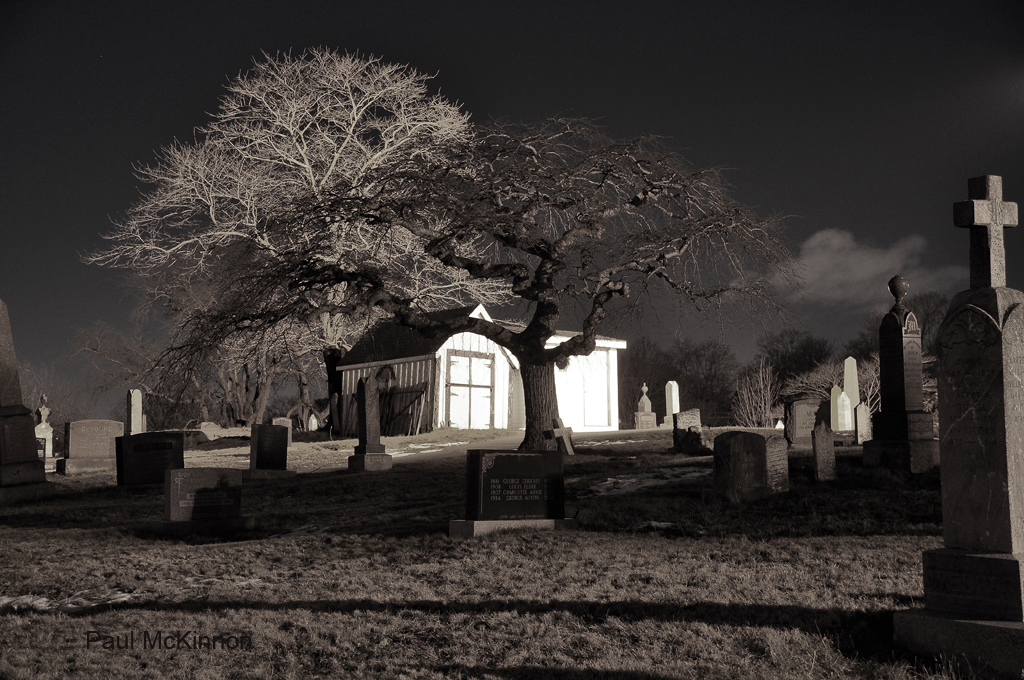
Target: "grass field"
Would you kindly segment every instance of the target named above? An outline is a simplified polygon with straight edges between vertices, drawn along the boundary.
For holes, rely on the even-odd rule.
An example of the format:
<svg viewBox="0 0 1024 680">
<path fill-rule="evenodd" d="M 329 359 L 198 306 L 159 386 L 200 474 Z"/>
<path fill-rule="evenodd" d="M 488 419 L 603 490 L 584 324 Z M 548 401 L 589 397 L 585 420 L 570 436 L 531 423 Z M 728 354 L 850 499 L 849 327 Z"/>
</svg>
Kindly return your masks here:
<svg viewBox="0 0 1024 680">
<path fill-rule="evenodd" d="M 892 646 L 892 611 L 922 605 L 921 551 L 941 546 L 941 509 L 938 474 L 910 478 L 861 468 L 858 448 L 838 450 L 839 482 L 814 484 L 808 451 L 791 451 L 791 492 L 742 506 L 702 502 L 702 491 L 711 487 L 711 459 L 669 455 L 670 432 L 655 432 L 642 441 L 577 437 L 579 455 L 566 461 L 567 515 L 580 518 L 578 532 L 512 532 L 463 541 L 447 538 L 447 522 L 464 516 L 464 459 L 406 460 L 387 473 L 320 472 L 246 486 L 242 511 L 257 518 L 255 531 L 230 538 L 167 539 L 148 533 L 146 523 L 162 514 L 162 495 L 126 495 L 111 487 L 112 474 L 63 479 L 56 499 L 0 508 L 0 677 L 211 678 L 540 678 L 549 680 L 671 678 L 961 678 L 939 661 L 911 658 Z M 299 469 L 327 469 L 344 459 L 347 443 L 319 442 L 289 455 Z M 226 442 L 202 452 L 203 465 L 222 452 L 225 464 L 238 457 Z M 434 434 L 429 444 L 459 433 Z"/>
</svg>

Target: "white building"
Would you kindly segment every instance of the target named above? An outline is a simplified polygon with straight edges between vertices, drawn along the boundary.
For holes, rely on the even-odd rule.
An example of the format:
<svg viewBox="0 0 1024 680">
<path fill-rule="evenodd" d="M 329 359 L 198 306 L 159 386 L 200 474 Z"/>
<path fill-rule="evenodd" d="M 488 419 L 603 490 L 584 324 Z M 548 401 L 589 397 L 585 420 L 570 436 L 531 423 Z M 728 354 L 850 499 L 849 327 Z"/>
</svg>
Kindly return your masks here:
<svg viewBox="0 0 1024 680">
<path fill-rule="evenodd" d="M 525 411 L 522 382 L 518 362 L 510 352 L 484 337 L 467 331 L 442 339 L 429 339 L 396 323 L 379 324 L 351 348 L 329 378 L 332 396 L 343 435 L 355 435 L 355 393 L 358 380 L 389 366 L 395 375 L 381 400 L 382 434 L 393 436 L 423 432 L 439 426 L 474 429 L 525 428 Z M 625 341 L 598 336 L 594 352 L 585 357 L 572 357 L 565 369 L 554 368 L 560 418 L 577 432 L 618 430 L 617 350 L 626 348 Z M 547 341 L 549 348 L 567 340 L 573 333 L 559 332 Z M 483 306 L 476 306 L 470 316 L 492 320 Z M 453 315 L 466 314 L 467 308 L 448 312 Z"/>
</svg>

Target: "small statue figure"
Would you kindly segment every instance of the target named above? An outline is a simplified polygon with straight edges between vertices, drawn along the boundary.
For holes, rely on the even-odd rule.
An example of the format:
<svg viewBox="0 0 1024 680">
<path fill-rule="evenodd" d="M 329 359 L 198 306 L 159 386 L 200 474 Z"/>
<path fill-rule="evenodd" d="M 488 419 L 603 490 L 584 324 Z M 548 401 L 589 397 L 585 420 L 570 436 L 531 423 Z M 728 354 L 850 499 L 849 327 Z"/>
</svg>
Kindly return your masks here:
<svg viewBox="0 0 1024 680">
<path fill-rule="evenodd" d="M 51 411 L 47 406 L 47 397 L 44 393 L 40 398 L 40 406 L 36 409 L 36 414 L 38 417 L 38 424 L 44 424 L 49 425 L 48 419 Z"/>
</svg>

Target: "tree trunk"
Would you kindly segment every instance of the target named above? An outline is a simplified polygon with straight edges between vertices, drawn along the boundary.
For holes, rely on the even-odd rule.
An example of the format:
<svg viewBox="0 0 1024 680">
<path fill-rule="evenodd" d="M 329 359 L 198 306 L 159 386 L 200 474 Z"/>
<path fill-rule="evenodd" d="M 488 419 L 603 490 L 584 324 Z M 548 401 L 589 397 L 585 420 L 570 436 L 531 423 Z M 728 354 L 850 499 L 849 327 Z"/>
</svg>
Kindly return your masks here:
<svg viewBox="0 0 1024 680">
<path fill-rule="evenodd" d="M 530 364 L 520 359 L 524 391 L 526 424 L 525 437 L 518 450 L 530 451 L 555 450 L 555 440 L 545 439 L 543 432 L 553 428 L 553 419 L 558 418 L 558 409 L 555 384 L 554 363 L 538 364 Z"/>
</svg>

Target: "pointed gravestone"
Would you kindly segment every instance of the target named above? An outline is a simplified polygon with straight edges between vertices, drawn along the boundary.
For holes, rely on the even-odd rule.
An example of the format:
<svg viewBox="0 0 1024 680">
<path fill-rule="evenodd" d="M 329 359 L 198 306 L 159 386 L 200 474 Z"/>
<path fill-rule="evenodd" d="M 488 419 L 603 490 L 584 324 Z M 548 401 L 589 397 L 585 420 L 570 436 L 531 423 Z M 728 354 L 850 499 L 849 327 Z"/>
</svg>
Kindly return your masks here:
<svg viewBox="0 0 1024 680">
<path fill-rule="evenodd" d="M 145 432 L 142 401 L 142 392 L 138 389 L 129 389 L 127 396 L 127 404 L 128 424 L 126 434 L 130 436 L 140 434 Z"/>
<path fill-rule="evenodd" d="M 38 457 L 34 418 L 30 410 L 23 405 L 12 333 L 6 304 L 0 301 L 0 504 L 53 495 L 55 484 L 46 481 L 44 461 Z"/>
<path fill-rule="evenodd" d="M 385 366 L 379 372 L 360 379 L 357 385 L 357 411 L 358 443 L 355 447 L 354 454 L 348 458 L 348 470 L 353 471 L 385 471 L 393 468 L 393 458 L 385 452 L 385 446 L 380 443 L 380 408 L 379 385 L 380 380 L 393 376 L 392 368 Z"/>
<path fill-rule="evenodd" d="M 923 410 L 921 333 L 916 316 L 901 303 L 911 286 L 904 277 L 896 275 L 889 282 L 888 287 L 895 300 L 894 306 L 883 318 L 879 331 L 879 351 L 880 409 L 872 418 L 872 439 L 864 443 L 863 462 L 866 467 L 882 466 L 922 474 L 939 464 L 939 442 L 934 438 L 933 415 Z"/>
<path fill-rule="evenodd" d="M 831 390 L 830 395 L 830 426 L 832 431 L 842 431 L 850 428 L 844 428 L 841 426 L 846 420 L 841 402 L 843 391 L 839 386 L 835 385 Z"/>
<path fill-rule="evenodd" d="M 969 200 L 954 205 L 954 225 L 970 228 L 970 289 L 955 295 L 939 330 L 939 404 L 942 510 L 945 547 L 923 553 L 925 608 L 897 612 L 894 616 L 895 642 L 917 654 L 967 660 L 971 668 L 987 676 L 1020 677 L 1024 661 L 1024 423 L 1024 292 L 1006 288 L 1002 229 L 1017 225 L 1017 205 L 1002 202 L 1001 177 L 989 176 L 969 179 Z"/>
<path fill-rule="evenodd" d="M 673 416 L 680 411 L 679 388 L 677 381 L 668 381 L 665 386 L 666 406 L 666 414 L 661 427 L 673 427 Z"/>
<path fill-rule="evenodd" d="M 857 405 L 861 403 L 859 388 L 858 372 L 856 360 L 852 357 L 847 357 L 844 362 L 844 375 L 843 390 L 847 395 L 850 401 L 851 409 L 855 409 Z"/>
<path fill-rule="evenodd" d="M 854 429 L 853 422 L 851 403 L 849 396 L 844 391 L 840 393 L 838 400 L 838 422 L 837 429 L 841 431 L 850 431 Z"/>
<path fill-rule="evenodd" d="M 635 413 L 635 429 L 648 429 L 657 428 L 657 422 L 656 415 L 651 412 L 651 402 L 647 395 L 648 389 L 645 382 L 641 387 L 642 395 L 638 403 L 638 409 Z"/>
</svg>

